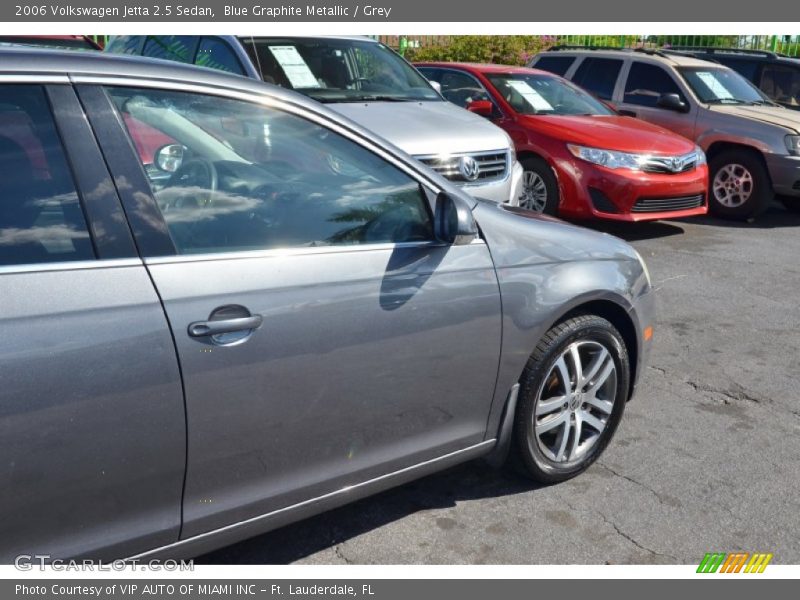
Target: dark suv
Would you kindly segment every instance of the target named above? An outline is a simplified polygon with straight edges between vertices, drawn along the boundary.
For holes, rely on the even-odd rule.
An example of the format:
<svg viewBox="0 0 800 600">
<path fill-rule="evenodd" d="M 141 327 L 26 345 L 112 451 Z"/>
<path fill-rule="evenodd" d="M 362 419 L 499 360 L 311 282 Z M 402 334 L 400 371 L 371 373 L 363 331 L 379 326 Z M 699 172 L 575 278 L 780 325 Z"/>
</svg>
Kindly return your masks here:
<svg viewBox="0 0 800 600">
<path fill-rule="evenodd" d="M 775 102 L 794 110 L 800 110 L 800 58 L 793 58 L 768 51 L 707 47 L 709 48 L 675 48 L 698 58 L 719 63 L 733 69 L 756 85 Z"/>
</svg>

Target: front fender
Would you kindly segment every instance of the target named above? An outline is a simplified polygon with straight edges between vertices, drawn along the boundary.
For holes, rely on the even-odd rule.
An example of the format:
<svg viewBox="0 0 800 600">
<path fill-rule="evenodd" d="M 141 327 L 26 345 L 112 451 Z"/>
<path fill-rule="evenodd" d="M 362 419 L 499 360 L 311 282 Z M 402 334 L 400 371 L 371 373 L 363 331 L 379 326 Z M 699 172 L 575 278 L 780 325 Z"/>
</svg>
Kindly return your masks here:
<svg viewBox="0 0 800 600">
<path fill-rule="evenodd" d="M 506 399 L 512 386 L 518 382 L 532 351 L 547 331 L 568 313 L 590 302 L 604 301 L 615 304 L 629 315 L 636 331 L 636 340 L 642 340 L 642 319 L 636 310 L 639 299 L 649 293 L 649 283 L 636 253 L 627 243 L 612 236 L 569 225 L 558 220 L 522 211 L 487 205 L 481 201 L 476 207 L 474 213 L 492 255 L 500 288 L 502 307 L 502 346 L 496 388 L 487 426 L 487 435 L 491 437 L 497 429 Z"/>
</svg>

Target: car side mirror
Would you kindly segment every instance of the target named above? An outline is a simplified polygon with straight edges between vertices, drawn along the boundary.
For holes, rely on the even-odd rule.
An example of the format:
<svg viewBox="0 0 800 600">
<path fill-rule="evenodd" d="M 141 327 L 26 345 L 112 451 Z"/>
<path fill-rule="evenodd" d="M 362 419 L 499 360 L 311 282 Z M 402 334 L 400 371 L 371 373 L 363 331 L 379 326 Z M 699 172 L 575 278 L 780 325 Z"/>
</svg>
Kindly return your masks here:
<svg viewBox="0 0 800 600">
<path fill-rule="evenodd" d="M 430 80 L 428 80 L 429 83 L 434 90 L 441 95 L 442 93 L 442 88 L 440 83 L 436 81 Z"/>
<path fill-rule="evenodd" d="M 470 209 L 462 200 L 441 191 L 437 197 L 434 217 L 436 238 L 440 241 L 454 245 L 465 245 L 470 243 L 478 236 L 478 228 Z"/>
<path fill-rule="evenodd" d="M 689 108 L 688 104 L 682 100 L 678 94 L 674 93 L 666 93 L 660 95 L 657 101 L 657 106 L 662 108 L 679 112 L 688 112 Z"/>
<path fill-rule="evenodd" d="M 476 100 L 471 102 L 466 106 L 467 110 L 474 113 L 487 118 L 492 116 L 494 111 L 494 107 L 491 101 L 485 100 Z"/>
<path fill-rule="evenodd" d="M 154 163 L 158 169 L 165 172 L 172 173 L 176 172 L 183 163 L 184 155 L 184 147 L 179 144 L 168 144 L 161 147 L 155 152 L 154 159 Z"/>
</svg>

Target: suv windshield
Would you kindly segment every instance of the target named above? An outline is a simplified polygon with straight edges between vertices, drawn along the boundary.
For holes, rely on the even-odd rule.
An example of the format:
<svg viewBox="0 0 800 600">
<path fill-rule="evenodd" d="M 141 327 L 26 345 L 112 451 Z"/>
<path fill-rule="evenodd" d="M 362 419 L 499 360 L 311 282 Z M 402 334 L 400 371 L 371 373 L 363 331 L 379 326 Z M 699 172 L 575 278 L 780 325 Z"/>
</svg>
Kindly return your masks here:
<svg viewBox="0 0 800 600">
<path fill-rule="evenodd" d="M 713 104 L 772 104 L 758 89 L 738 73 L 730 69 L 709 67 L 685 67 L 677 69 L 701 102 Z"/>
<path fill-rule="evenodd" d="M 369 41 L 321 38 L 310 39 L 246 38 L 241 42 L 255 58 L 265 81 L 293 89 L 321 102 L 408 101 L 443 101 L 427 81 L 399 56 L 384 45 Z"/>
<path fill-rule="evenodd" d="M 486 77 L 517 113 L 531 115 L 610 115 L 614 114 L 611 110 L 586 92 L 564 80 L 549 75 L 511 73 L 495 74 L 487 73 Z"/>
</svg>

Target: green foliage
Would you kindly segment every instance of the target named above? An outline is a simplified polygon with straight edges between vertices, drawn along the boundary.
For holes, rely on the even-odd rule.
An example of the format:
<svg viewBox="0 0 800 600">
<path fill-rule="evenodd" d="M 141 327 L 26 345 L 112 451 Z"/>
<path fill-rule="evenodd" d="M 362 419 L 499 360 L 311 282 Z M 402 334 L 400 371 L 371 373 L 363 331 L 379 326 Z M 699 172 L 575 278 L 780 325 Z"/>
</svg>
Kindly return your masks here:
<svg viewBox="0 0 800 600">
<path fill-rule="evenodd" d="M 440 61 L 490 63 L 516 65 L 524 65 L 537 53 L 555 44 L 555 38 L 550 36 L 534 36 L 464 35 L 448 37 L 446 44 L 427 45 L 419 48 L 408 48 L 405 54 L 406 58 L 412 61 Z"/>
</svg>

